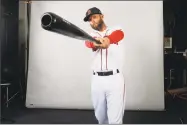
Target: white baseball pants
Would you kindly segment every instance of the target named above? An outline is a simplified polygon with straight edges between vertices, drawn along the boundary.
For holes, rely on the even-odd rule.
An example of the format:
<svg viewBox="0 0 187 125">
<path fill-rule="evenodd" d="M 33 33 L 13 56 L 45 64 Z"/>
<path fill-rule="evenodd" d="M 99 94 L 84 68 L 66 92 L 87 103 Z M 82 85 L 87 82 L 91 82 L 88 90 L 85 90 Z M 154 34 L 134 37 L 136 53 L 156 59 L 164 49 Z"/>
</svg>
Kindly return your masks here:
<svg viewBox="0 0 187 125">
<path fill-rule="evenodd" d="M 125 107 L 125 86 L 123 74 L 119 73 L 116 74 L 108 76 L 103 76 L 93 75 L 92 80 L 91 90 L 93 106 L 94 107 L 95 115 L 97 119 L 99 124 L 123 124 L 123 118 Z"/>
</svg>

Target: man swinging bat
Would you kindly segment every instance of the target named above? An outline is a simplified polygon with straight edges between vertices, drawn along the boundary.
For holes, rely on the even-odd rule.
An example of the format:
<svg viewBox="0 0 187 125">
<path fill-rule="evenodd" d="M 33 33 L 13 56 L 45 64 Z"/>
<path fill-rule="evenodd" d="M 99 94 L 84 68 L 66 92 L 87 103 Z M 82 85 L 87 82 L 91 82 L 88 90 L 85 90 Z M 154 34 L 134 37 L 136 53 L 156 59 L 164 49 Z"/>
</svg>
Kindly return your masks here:
<svg viewBox="0 0 187 125">
<path fill-rule="evenodd" d="M 98 8 L 94 7 L 88 10 L 84 19 L 85 22 L 89 22 L 91 26 L 95 31 L 89 35 L 81 29 L 70 22 L 51 12 L 44 13 L 41 19 L 41 25 L 43 29 L 70 37 L 82 40 L 92 40 L 90 41 L 85 41 L 87 47 L 93 50 L 94 57 L 92 69 L 93 70 L 92 85 L 92 100 L 95 112 L 95 116 L 100 124 L 122 124 L 125 107 L 125 87 L 124 80 L 122 72 L 123 62 L 123 46 L 124 32 L 120 27 L 116 27 L 112 28 L 107 26 L 104 22 L 104 16 Z"/>
<path fill-rule="evenodd" d="M 94 29 L 94 32 L 90 34 L 92 37 L 101 42 L 101 44 L 98 44 L 94 42 L 89 41 L 85 41 L 86 47 L 87 47 L 93 50 L 94 57 L 92 69 L 93 70 L 93 74 L 91 88 L 92 100 L 95 113 L 95 115 L 100 125 L 101 124 L 122 124 L 123 122 L 123 118 L 125 107 L 125 89 L 124 78 L 122 72 L 122 53 L 123 55 L 122 49 L 123 51 L 122 45 L 124 37 L 124 33 L 122 29 L 118 27 L 119 28 L 112 28 L 107 26 L 104 21 L 104 16 L 98 8 L 94 7 L 89 9 L 86 13 L 86 17 L 84 19 L 85 22 L 89 22 L 91 27 Z"/>
</svg>

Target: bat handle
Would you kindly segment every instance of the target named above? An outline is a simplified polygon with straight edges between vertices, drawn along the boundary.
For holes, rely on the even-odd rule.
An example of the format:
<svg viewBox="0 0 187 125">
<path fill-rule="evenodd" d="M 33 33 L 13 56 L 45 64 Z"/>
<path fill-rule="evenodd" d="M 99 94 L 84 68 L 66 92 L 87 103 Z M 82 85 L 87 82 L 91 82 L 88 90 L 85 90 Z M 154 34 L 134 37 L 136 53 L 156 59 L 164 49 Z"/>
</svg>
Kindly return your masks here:
<svg viewBox="0 0 187 125">
<path fill-rule="evenodd" d="M 87 40 L 94 42 L 98 44 L 100 44 L 102 43 L 98 40 L 97 40 L 94 38 L 88 35 L 89 38 Z"/>
<path fill-rule="evenodd" d="M 95 39 L 95 38 L 90 37 L 90 39 L 88 39 L 98 44 L 102 44 L 101 43 L 100 41 Z"/>
</svg>

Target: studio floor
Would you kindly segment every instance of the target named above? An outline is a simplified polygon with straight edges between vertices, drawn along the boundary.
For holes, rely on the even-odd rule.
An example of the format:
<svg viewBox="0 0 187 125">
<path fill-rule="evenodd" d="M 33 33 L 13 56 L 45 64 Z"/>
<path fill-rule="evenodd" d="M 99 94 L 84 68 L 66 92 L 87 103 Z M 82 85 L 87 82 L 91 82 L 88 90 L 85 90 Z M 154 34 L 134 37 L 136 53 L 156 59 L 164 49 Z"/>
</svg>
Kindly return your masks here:
<svg viewBox="0 0 187 125">
<path fill-rule="evenodd" d="M 3 107 L 1 116 L 6 119 L 1 119 L 1 123 L 6 124 L 57 124 L 97 124 L 97 122 L 94 116 L 94 112 L 93 111 L 73 110 L 50 109 L 29 109 L 20 104 L 16 104 L 18 105 L 15 105 L 10 108 L 4 108 Z M 172 98 L 167 98 L 166 101 L 166 110 L 164 111 L 126 111 L 124 115 L 124 124 L 187 124 L 187 101 L 178 99 L 173 100 Z"/>
</svg>

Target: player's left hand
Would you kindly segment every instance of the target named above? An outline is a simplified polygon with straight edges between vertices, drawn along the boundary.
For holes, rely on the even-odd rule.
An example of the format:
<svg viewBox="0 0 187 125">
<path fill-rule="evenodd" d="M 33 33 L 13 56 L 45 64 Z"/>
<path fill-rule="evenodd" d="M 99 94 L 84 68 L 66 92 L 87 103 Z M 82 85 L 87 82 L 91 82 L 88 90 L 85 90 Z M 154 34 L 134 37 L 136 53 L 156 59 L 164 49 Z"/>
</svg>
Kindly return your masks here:
<svg viewBox="0 0 187 125">
<path fill-rule="evenodd" d="M 110 46 L 110 42 L 109 38 L 105 37 L 103 38 L 97 38 L 95 39 L 101 42 L 101 44 L 94 43 L 94 46 L 100 48 L 105 49 L 109 47 Z"/>
</svg>

